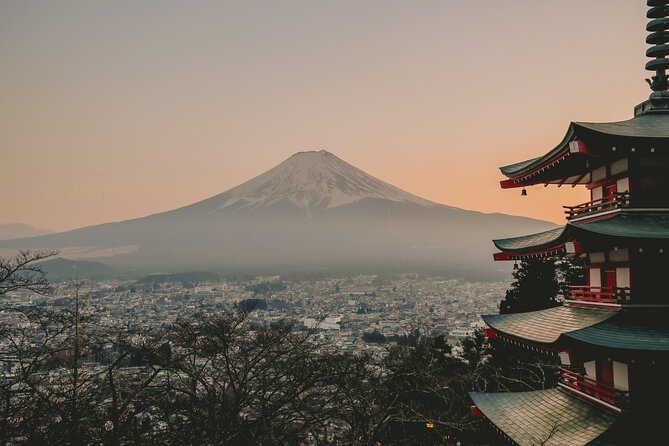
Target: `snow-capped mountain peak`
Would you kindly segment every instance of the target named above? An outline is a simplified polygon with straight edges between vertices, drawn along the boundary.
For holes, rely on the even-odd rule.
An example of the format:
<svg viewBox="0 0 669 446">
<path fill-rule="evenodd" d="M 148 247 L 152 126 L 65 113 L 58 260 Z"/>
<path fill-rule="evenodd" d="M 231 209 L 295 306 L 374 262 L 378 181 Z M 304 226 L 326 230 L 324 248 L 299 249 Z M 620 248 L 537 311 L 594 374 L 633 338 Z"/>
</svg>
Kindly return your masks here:
<svg viewBox="0 0 669 446">
<path fill-rule="evenodd" d="M 252 179 L 211 199 L 216 202 L 216 209 L 220 210 L 233 206 L 239 208 L 254 209 L 272 205 L 281 202 L 288 202 L 302 209 L 332 208 L 370 198 L 417 204 L 431 207 L 437 204 L 406 192 L 372 176 L 342 160 L 327 150 L 298 152 L 275 167 Z"/>
</svg>

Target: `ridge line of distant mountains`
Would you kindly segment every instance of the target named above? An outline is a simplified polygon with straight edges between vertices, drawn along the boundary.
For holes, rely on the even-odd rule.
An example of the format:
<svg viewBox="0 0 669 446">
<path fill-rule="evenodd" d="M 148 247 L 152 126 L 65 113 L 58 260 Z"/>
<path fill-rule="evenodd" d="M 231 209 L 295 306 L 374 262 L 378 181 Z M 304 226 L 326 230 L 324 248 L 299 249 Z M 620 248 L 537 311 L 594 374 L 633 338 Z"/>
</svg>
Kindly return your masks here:
<svg viewBox="0 0 669 446">
<path fill-rule="evenodd" d="M 507 277 L 508 266 L 492 261 L 491 239 L 541 231 L 555 227 L 553 223 L 503 214 L 486 214 L 438 204 L 409 193 L 372 176 L 325 151 L 298 152 L 270 170 L 236 187 L 215 196 L 178 209 L 135 219 L 87 227 L 64 232 L 10 240 L 0 241 L 0 256 L 17 249 L 58 249 L 62 258 L 101 262 L 117 273 L 136 276 L 155 272 L 212 271 L 229 274 L 335 275 L 339 274 L 417 272 L 470 279 L 489 279 Z"/>
</svg>

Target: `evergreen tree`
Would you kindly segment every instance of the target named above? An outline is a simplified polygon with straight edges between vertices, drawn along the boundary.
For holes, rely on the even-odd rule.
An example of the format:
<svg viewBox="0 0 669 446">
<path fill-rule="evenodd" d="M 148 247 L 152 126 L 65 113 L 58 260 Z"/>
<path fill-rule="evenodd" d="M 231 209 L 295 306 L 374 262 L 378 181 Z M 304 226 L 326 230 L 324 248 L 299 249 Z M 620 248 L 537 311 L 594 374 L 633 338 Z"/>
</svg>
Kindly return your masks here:
<svg viewBox="0 0 669 446">
<path fill-rule="evenodd" d="M 560 288 L 560 292 L 563 297 L 567 297 L 569 286 L 576 285 L 586 285 L 587 281 L 585 263 L 585 259 L 569 259 L 563 258 L 555 261 L 558 281 Z"/>
<path fill-rule="evenodd" d="M 533 259 L 521 261 L 519 267 L 513 271 L 514 281 L 500 304 L 500 314 L 504 314 L 534 311 L 557 306 L 560 302 L 558 295 L 563 289 L 558 278 L 558 269 L 554 260 L 550 259 Z"/>
</svg>

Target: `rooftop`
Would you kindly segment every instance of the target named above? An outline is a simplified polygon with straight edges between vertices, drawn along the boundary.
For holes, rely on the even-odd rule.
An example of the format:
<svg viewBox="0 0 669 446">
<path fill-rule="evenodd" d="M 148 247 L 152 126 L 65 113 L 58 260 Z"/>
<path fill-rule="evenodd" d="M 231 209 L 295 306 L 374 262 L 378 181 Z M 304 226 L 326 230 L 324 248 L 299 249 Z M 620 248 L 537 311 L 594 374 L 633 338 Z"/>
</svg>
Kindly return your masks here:
<svg viewBox="0 0 669 446">
<path fill-rule="evenodd" d="M 658 240 L 669 240 L 669 213 L 641 212 L 630 210 L 619 210 L 621 211 L 608 217 L 594 220 L 573 221 L 564 226 L 539 233 L 511 238 L 492 240 L 496 247 L 505 253 L 532 253 L 556 247 L 568 241 L 577 240 L 582 243 L 592 239 L 597 239 L 604 237 L 624 239 L 620 242 L 631 241 L 645 243 Z"/>
<path fill-rule="evenodd" d="M 669 352 L 669 312 L 665 309 L 644 309 L 614 310 L 564 305 L 544 310 L 522 313 L 482 316 L 487 325 L 500 334 L 515 337 L 525 341 L 548 345 L 557 343 L 561 338 L 574 340 L 598 347 L 639 352 Z"/>
<path fill-rule="evenodd" d="M 541 444 L 548 446 L 582 446 L 589 443 L 607 431 L 617 419 L 617 415 L 605 409 L 556 389 L 528 392 L 492 393 L 481 393 L 471 392 L 470 396 L 476 405 L 489 420 L 512 440 L 522 446 L 531 446 Z"/>
<path fill-rule="evenodd" d="M 565 306 L 551 308 L 532 312 L 483 316 L 484 321 L 497 332 L 520 338 L 532 342 L 544 344 L 552 344 L 558 341 L 562 334 L 586 328 L 604 321 L 614 316 L 618 312 L 613 310 Z"/>
<path fill-rule="evenodd" d="M 564 137 L 557 146 L 541 156 L 501 167 L 501 172 L 510 179 L 502 182 L 502 188 L 519 187 L 525 185 L 549 183 L 584 184 L 590 182 L 588 172 L 603 162 L 624 157 L 631 152 L 652 154 L 669 153 L 667 145 L 663 144 L 669 137 L 669 114 L 657 113 L 653 114 L 642 114 L 625 121 L 605 123 L 571 122 Z"/>
</svg>

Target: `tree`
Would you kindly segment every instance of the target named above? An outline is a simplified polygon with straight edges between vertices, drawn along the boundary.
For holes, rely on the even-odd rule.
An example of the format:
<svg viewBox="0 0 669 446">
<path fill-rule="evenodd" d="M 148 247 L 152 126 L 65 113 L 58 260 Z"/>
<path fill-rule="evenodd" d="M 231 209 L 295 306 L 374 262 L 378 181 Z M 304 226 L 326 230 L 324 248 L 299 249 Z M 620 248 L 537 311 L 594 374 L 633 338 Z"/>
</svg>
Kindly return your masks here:
<svg viewBox="0 0 669 446">
<path fill-rule="evenodd" d="M 57 254 L 57 251 L 37 251 L 21 250 L 16 256 L 9 258 L 0 258 L 0 297 L 10 292 L 22 290 L 27 290 L 39 294 L 48 294 L 51 289 L 45 274 L 38 263 Z"/>
<path fill-rule="evenodd" d="M 564 297 L 568 297 L 569 286 L 574 285 L 587 285 L 587 280 L 585 264 L 585 259 L 581 258 L 574 259 L 564 258 L 555 260 L 556 268 L 556 274 L 560 290 L 560 294 Z"/>
<path fill-rule="evenodd" d="M 289 320 L 264 324 L 255 323 L 250 317 L 252 310 L 238 309 L 230 313 L 180 320 L 168 335 L 173 346 L 174 358 L 166 379 L 171 383 L 164 393 L 174 399 L 165 403 L 171 416 L 182 422 L 170 424 L 170 438 L 178 444 L 276 445 L 285 444 L 288 439 L 310 436 L 314 438 L 327 437 L 327 414 L 330 410 L 329 403 L 335 401 L 331 362 L 327 355 L 318 353 L 318 346 L 310 341 L 313 331 L 299 331 L 297 322 Z"/>
<path fill-rule="evenodd" d="M 500 304 L 500 314 L 504 314 L 533 311 L 554 307 L 560 305 L 559 294 L 561 290 L 555 261 L 551 259 L 532 259 L 521 261 L 519 267 L 513 271 L 514 281 Z"/>
</svg>

